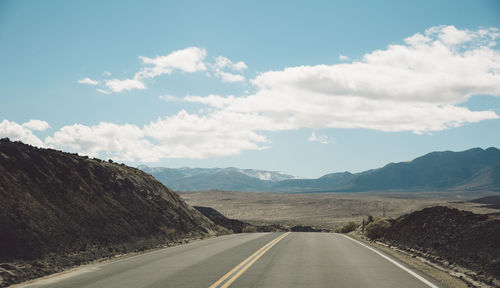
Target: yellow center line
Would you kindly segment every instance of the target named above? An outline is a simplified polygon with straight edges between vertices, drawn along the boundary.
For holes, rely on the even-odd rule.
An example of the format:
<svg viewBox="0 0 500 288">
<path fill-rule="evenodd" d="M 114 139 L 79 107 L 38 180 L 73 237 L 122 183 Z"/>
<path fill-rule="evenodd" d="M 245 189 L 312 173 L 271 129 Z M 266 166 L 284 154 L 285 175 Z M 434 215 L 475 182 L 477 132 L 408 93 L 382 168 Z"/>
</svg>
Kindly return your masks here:
<svg viewBox="0 0 500 288">
<path fill-rule="evenodd" d="M 208 288 L 224 288 L 228 287 L 252 265 L 263 255 L 275 245 L 285 237 L 291 233 L 289 232 L 281 235 L 269 242 L 239 264 L 230 271 L 223 276 L 217 281 Z"/>
</svg>

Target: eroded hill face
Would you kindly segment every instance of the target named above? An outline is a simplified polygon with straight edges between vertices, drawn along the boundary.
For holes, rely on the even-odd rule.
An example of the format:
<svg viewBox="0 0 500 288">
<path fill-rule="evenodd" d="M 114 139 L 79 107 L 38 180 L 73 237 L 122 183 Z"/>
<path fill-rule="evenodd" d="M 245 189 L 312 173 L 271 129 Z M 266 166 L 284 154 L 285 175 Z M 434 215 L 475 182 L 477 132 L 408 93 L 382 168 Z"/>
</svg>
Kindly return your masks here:
<svg viewBox="0 0 500 288">
<path fill-rule="evenodd" d="M 59 255 L 89 251 L 93 249 L 124 252 L 146 248 L 178 239 L 201 236 L 215 233 L 219 228 L 200 213 L 186 204 L 179 196 L 156 180 L 152 176 L 134 168 L 101 161 L 53 150 L 41 149 L 20 143 L 1 139 L 0 147 L 0 262 L 35 259 L 49 255 Z"/>
<path fill-rule="evenodd" d="M 488 274 L 500 280 L 500 220 L 498 215 L 481 215 L 440 206 L 425 209 L 397 218 L 383 238 L 393 245 L 413 249 L 424 254 L 428 253 L 445 259 L 450 263 L 455 263 L 479 272 Z"/>
</svg>

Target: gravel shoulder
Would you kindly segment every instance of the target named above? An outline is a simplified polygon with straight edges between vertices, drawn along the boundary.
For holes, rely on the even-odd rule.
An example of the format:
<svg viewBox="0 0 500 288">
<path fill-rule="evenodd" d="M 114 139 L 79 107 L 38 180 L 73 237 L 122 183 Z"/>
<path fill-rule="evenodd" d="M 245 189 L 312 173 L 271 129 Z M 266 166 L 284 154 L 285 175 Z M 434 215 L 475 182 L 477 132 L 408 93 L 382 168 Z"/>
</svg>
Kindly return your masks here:
<svg viewBox="0 0 500 288">
<path fill-rule="evenodd" d="M 410 253 L 378 241 L 370 241 L 363 236 L 357 233 L 350 233 L 347 235 L 390 256 L 409 267 L 422 273 L 434 279 L 440 283 L 442 287 L 455 288 L 478 287 L 500 287 L 497 282 L 490 285 L 477 281 L 468 276 L 471 271 L 461 267 L 454 266 L 453 268 L 444 266 L 422 257 Z"/>
</svg>

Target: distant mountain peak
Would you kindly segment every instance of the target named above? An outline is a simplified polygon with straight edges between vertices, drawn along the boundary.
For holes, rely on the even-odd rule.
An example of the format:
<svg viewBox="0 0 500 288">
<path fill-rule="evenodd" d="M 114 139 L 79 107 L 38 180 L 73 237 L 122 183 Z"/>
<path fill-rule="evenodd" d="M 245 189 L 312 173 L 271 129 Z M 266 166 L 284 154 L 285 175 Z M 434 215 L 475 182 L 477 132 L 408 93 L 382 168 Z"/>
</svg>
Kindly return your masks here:
<svg viewBox="0 0 500 288">
<path fill-rule="evenodd" d="M 296 179 L 297 177 L 281 172 L 252 169 L 242 169 L 234 167 L 220 168 L 191 168 L 187 167 L 179 168 L 153 167 L 149 167 L 141 164 L 138 168 L 152 175 L 163 183 L 168 185 L 175 190 L 183 191 L 190 190 L 208 190 L 212 189 L 231 190 L 254 191 L 260 191 L 267 190 L 274 183 L 285 180 L 292 179 Z"/>
<path fill-rule="evenodd" d="M 281 172 L 252 169 L 241 169 L 233 167 L 223 168 L 169 168 L 140 166 L 139 168 L 151 174 L 159 180 L 173 189 L 182 191 L 193 190 L 209 190 L 214 189 L 225 190 L 286 192 L 327 192 L 388 191 L 440 191 L 457 189 L 480 190 L 488 189 L 500 191 L 500 179 L 497 179 L 500 172 L 500 150 L 495 147 L 490 147 L 486 149 L 474 148 L 459 152 L 447 151 L 434 151 L 406 162 L 389 163 L 383 167 L 369 170 L 359 173 L 342 172 L 330 173 L 316 179 L 302 179 Z"/>
</svg>

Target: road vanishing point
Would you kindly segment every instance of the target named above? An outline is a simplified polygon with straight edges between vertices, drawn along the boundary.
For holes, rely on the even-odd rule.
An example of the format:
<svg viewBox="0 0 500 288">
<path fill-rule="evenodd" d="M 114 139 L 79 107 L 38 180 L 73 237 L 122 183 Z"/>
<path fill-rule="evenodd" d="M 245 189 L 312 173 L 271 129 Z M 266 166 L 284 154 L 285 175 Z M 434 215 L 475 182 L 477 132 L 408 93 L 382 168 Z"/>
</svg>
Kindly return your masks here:
<svg viewBox="0 0 500 288">
<path fill-rule="evenodd" d="M 401 287 L 412 288 L 438 287 L 435 281 L 418 272 L 408 268 L 382 253 L 345 235 L 330 233 L 249 233 L 228 235 L 167 248 L 110 262 L 86 266 L 58 275 L 21 285 L 21 287 L 82 288 L 104 287 L 108 288 L 171 287 L 201 288 L 236 287 L 319 287 Z"/>
</svg>

